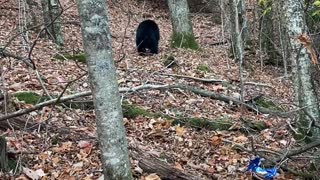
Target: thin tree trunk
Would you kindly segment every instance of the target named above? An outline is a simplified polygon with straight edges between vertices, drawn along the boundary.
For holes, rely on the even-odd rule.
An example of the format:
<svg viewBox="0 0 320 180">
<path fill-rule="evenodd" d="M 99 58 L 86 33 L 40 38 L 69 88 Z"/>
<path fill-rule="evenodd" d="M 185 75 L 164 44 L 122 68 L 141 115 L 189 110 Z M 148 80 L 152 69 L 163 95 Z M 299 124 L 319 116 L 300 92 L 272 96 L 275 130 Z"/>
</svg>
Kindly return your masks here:
<svg viewBox="0 0 320 180">
<path fill-rule="evenodd" d="M 244 2 L 241 1 L 243 0 L 229 0 L 230 15 L 231 27 L 231 31 L 232 53 L 234 55 L 235 59 L 239 61 L 241 59 L 243 59 L 244 53 L 244 49 L 246 42 L 247 36 L 247 30 L 246 19 L 244 11 Z"/>
<path fill-rule="evenodd" d="M 43 15 L 44 24 L 46 25 L 47 29 L 47 33 L 55 42 L 57 44 L 61 46 L 64 44 L 64 40 L 63 38 L 61 25 L 61 21 L 59 16 L 61 12 L 61 8 L 58 0 L 41 0 Z"/>
<path fill-rule="evenodd" d="M 259 40 L 260 50 L 265 53 L 268 54 L 268 61 L 267 59 L 268 64 L 278 65 L 279 63 L 279 58 L 276 50 L 275 39 L 277 37 L 274 33 L 274 25 L 272 20 L 275 13 L 274 14 L 274 9 L 271 8 L 273 3 L 275 2 L 271 1 L 268 1 L 265 3 L 260 3 L 258 7 L 259 24 Z M 263 58 L 261 58 L 261 70 L 264 63 L 263 62 Z"/>
<path fill-rule="evenodd" d="M 284 72 L 284 76 L 288 78 L 288 66 L 292 63 L 290 62 L 289 61 L 289 52 L 290 48 L 289 44 L 289 39 L 286 28 L 287 27 L 284 22 L 286 21 L 285 18 L 285 13 L 283 10 L 283 0 L 279 1 L 273 1 L 272 5 L 272 9 L 273 13 L 272 23 L 274 26 L 274 32 L 275 37 L 273 37 L 274 42 L 279 46 L 278 50 L 280 55 L 282 59 L 280 60 L 283 62 Z"/>
<path fill-rule="evenodd" d="M 55 43 L 61 46 L 63 46 L 64 42 L 62 31 L 61 23 L 61 19 L 60 15 L 62 10 L 61 8 L 58 0 L 51 0 L 50 2 L 52 17 L 52 21 L 54 21 L 53 26 L 52 24 L 53 33 L 54 31 L 53 35 L 55 39 Z"/>
</svg>

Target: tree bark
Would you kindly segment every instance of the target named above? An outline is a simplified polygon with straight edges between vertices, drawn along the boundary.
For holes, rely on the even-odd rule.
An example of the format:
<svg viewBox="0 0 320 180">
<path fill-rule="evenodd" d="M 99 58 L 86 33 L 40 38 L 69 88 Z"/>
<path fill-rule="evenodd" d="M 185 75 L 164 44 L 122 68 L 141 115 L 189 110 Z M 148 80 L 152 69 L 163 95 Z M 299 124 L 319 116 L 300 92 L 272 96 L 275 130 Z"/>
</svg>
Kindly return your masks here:
<svg viewBox="0 0 320 180">
<path fill-rule="evenodd" d="M 61 15 L 62 8 L 61 8 L 58 0 L 50 0 L 50 7 L 52 8 L 51 11 L 52 15 L 52 19 L 51 20 L 55 22 L 52 25 L 53 33 L 54 31 L 53 35 L 55 39 L 55 43 L 61 46 L 63 46 L 64 42 L 62 31 L 61 23 L 61 19 L 60 15 Z"/>
<path fill-rule="evenodd" d="M 104 178 L 110 180 L 131 180 L 132 178 L 131 167 L 129 161 L 127 145 L 124 126 L 122 121 L 123 117 L 116 75 L 115 67 L 112 58 L 112 51 L 110 31 L 108 25 L 108 20 L 106 10 L 106 4 L 104 0 L 77 0 L 77 4 L 80 17 L 82 33 L 88 68 L 91 87 L 93 95 L 98 137 L 101 151 L 103 168 L 104 168 Z"/>
<path fill-rule="evenodd" d="M 258 7 L 259 27 L 259 46 L 261 51 L 269 55 L 267 62 L 267 64 L 278 65 L 279 63 L 279 55 L 275 48 L 276 48 L 275 41 L 276 43 L 276 39 L 275 28 L 273 22 L 273 18 L 275 14 L 273 8 L 272 10 L 273 1 L 267 1 L 264 3 L 258 3 Z M 262 62 L 261 63 L 261 67 L 262 67 L 264 63 Z M 263 58 L 260 60 L 263 61 Z"/>
<path fill-rule="evenodd" d="M 7 149 L 6 139 L 4 137 L 0 136 L 0 170 L 6 172 L 9 168 L 8 164 Z"/>
<path fill-rule="evenodd" d="M 289 45 L 289 38 L 287 34 L 286 26 L 284 22 L 286 21 L 285 18 L 285 14 L 283 10 L 283 4 L 284 4 L 283 0 L 279 1 L 273 1 L 272 6 L 272 11 L 274 12 L 272 20 L 275 28 L 274 32 L 275 31 L 276 32 L 274 37 L 273 38 L 274 42 L 279 45 L 279 48 L 278 49 L 280 50 L 281 56 L 283 62 L 284 72 L 284 76 L 287 77 L 288 77 L 288 66 L 289 66 L 291 62 L 289 60 L 289 52 L 291 48 Z"/>
<path fill-rule="evenodd" d="M 61 14 L 62 8 L 61 8 L 58 0 L 41 0 L 42 7 L 43 13 L 43 19 L 47 29 L 47 33 L 55 42 L 57 44 L 61 46 L 64 44 L 64 39 L 63 39 L 60 16 Z"/>
<path fill-rule="evenodd" d="M 298 40 L 298 36 L 302 35 L 307 32 L 307 29 L 304 14 L 304 9 L 302 6 L 302 2 L 298 0 L 285 0 L 284 3 L 286 22 L 285 22 L 288 33 L 290 44 L 290 60 L 292 64 L 293 79 L 293 83 L 296 103 L 301 107 L 304 107 L 306 113 L 301 113 L 298 122 L 299 131 L 301 134 L 297 138 L 306 140 L 310 138 L 315 139 L 320 138 L 320 129 L 310 126 L 310 124 L 319 123 L 319 113 L 318 101 L 313 84 L 311 74 L 311 61 L 306 49 L 300 44 Z M 308 116 L 311 116 L 318 121 L 318 122 L 312 122 L 312 119 Z"/>
<path fill-rule="evenodd" d="M 244 0 L 229 0 L 230 16 L 231 33 L 232 53 L 237 61 L 242 60 L 244 55 L 244 50 L 248 36 L 247 31 L 247 20 L 245 14 L 245 2 L 242 1 Z"/>
<path fill-rule="evenodd" d="M 192 24 L 190 18 L 190 14 L 188 5 L 187 0 L 168 0 L 168 5 L 169 7 L 172 24 L 173 29 L 173 33 L 171 39 L 171 47 L 184 48 L 197 49 L 199 48 L 197 42 L 196 44 L 194 33 L 193 35 Z"/>
</svg>

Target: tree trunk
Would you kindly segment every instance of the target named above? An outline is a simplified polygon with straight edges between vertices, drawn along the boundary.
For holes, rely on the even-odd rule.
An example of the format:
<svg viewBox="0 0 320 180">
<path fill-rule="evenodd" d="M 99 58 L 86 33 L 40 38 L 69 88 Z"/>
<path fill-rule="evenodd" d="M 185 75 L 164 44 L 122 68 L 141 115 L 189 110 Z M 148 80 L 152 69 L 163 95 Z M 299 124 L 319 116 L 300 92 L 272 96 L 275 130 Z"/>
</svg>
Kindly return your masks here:
<svg viewBox="0 0 320 180">
<path fill-rule="evenodd" d="M 229 39 L 228 37 L 226 38 L 225 35 L 230 35 L 231 33 L 231 22 L 230 17 L 231 19 L 229 4 L 230 4 L 229 1 L 224 0 L 220 0 L 221 17 L 222 23 L 221 21 L 222 35 L 222 40 L 225 41 L 227 39 Z"/>
<path fill-rule="evenodd" d="M 171 39 L 171 46 L 173 47 L 182 48 L 199 49 L 198 45 L 195 40 L 195 37 L 193 33 L 188 4 L 187 5 L 187 0 L 168 0 L 168 5 L 169 7 L 172 24 L 173 29 L 173 33 Z"/>
<path fill-rule="evenodd" d="M 244 55 L 244 48 L 246 44 L 246 40 L 248 36 L 247 31 L 247 22 L 245 14 L 245 6 L 243 0 L 229 0 L 230 13 L 231 31 L 232 53 L 237 61 L 242 60 Z"/>
<path fill-rule="evenodd" d="M 308 116 L 312 116 L 319 124 L 319 109 L 316 95 L 311 76 L 311 69 L 312 69 L 309 56 L 306 49 L 300 44 L 298 40 L 298 36 L 303 34 L 307 32 L 307 29 L 302 5 L 301 1 L 297 0 L 285 0 L 284 3 L 284 8 L 287 19 L 286 20 L 286 25 L 288 33 L 290 44 L 290 60 L 292 64 L 294 93 L 295 93 L 295 100 L 298 105 L 306 111 L 301 111 L 300 117 L 298 121 L 299 133 L 302 133 L 297 138 L 301 139 L 308 140 L 309 138 L 314 139 L 320 138 L 320 129 L 310 126 L 313 120 Z"/>
<path fill-rule="evenodd" d="M 35 32 L 39 32 L 41 30 L 41 26 L 40 25 L 42 22 L 38 15 L 40 15 L 36 12 L 38 12 L 39 8 L 41 8 L 37 1 L 35 0 L 26 0 L 27 6 L 27 27 L 30 28 L 32 27 Z"/>
<path fill-rule="evenodd" d="M 208 3 L 211 10 L 212 8 L 212 19 L 213 23 L 217 24 L 221 24 L 222 20 L 221 15 L 221 1 L 223 0 L 210 0 Z"/>
<path fill-rule="evenodd" d="M 0 170 L 4 172 L 8 171 L 9 170 L 8 161 L 7 152 L 7 148 L 6 139 L 4 137 L 0 136 Z"/>
<path fill-rule="evenodd" d="M 220 5 L 221 0 L 187 0 L 190 10 L 191 13 L 208 13 L 212 14 L 212 19 L 213 23 L 217 24 L 221 24 L 221 12 Z"/>
<path fill-rule="evenodd" d="M 271 1 L 265 1 L 267 2 L 263 3 L 262 2 L 258 4 L 258 9 L 259 25 L 259 46 L 262 52 L 268 54 L 268 59 L 266 63 L 269 64 L 275 65 L 279 65 L 279 54 L 277 54 L 277 52 L 275 48 L 275 37 L 276 37 L 274 29 L 274 25 L 272 19 L 274 15 L 274 9 L 272 9 L 272 4 L 275 2 Z M 261 62 L 261 65 L 263 65 L 263 62 Z"/>
<path fill-rule="evenodd" d="M 47 0 L 41 0 L 41 1 L 43 16 L 44 25 L 46 26 L 48 31 L 49 31 L 50 35 L 51 34 L 53 33 L 49 30 L 52 29 L 48 27 L 48 26 L 51 21 L 49 6 L 49 1 Z"/>
<path fill-rule="evenodd" d="M 285 13 L 283 10 L 284 4 L 284 0 L 280 0 L 282 1 L 273 1 L 272 3 L 272 7 L 271 7 L 273 14 L 272 23 L 274 27 L 274 37 L 273 35 L 272 40 L 275 44 L 279 45 L 278 46 L 277 50 L 280 51 L 281 57 L 281 61 L 283 62 L 284 72 L 284 76 L 288 78 L 288 72 L 289 66 L 291 63 L 289 60 L 289 52 L 291 48 L 290 46 L 289 39 L 286 28 L 287 28 L 286 23 L 285 17 Z"/>
<path fill-rule="evenodd" d="M 64 44 L 64 41 L 62 33 L 61 22 L 61 17 L 60 17 L 62 9 L 61 8 L 58 0 L 50 0 L 50 5 L 52 9 L 51 8 L 52 17 L 52 21 L 54 21 L 52 28 L 54 33 L 53 34 L 55 41 L 55 43 L 61 46 Z"/>
<path fill-rule="evenodd" d="M 61 14 L 61 8 L 58 0 L 41 0 L 42 7 L 43 11 L 43 15 L 44 23 L 47 29 L 47 34 L 54 40 L 57 45 L 62 46 L 64 43 L 64 39 L 63 39 L 60 16 Z"/>
<path fill-rule="evenodd" d="M 89 74 L 94 103 L 98 137 L 102 156 L 102 162 L 104 170 L 104 178 L 110 180 L 132 180 L 131 169 L 129 161 L 127 145 L 124 126 L 122 121 L 123 117 L 115 69 L 112 58 L 112 53 L 111 38 L 106 10 L 106 5 L 104 0 L 89 0 L 85 1 L 81 0 L 77 0 L 78 9 L 81 23 L 81 27 Z"/>
</svg>

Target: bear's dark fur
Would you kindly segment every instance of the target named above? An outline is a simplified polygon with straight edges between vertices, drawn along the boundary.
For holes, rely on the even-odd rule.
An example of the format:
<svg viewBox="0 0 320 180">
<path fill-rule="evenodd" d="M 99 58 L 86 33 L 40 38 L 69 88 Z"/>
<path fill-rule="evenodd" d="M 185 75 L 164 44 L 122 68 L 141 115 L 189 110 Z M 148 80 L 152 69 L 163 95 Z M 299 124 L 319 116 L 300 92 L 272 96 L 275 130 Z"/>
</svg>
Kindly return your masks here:
<svg viewBox="0 0 320 180">
<path fill-rule="evenodd" d="M 158 26 L 154 21 L 150 20 L 146 20 L 142 22 L 141 22 L 138 27 L 136 33 L 136 44 L 138 52 L 140 55 L 144 55 L 148 53 L 154 54 L 158 54 L 158 43 L 160 38 L 160 34 Z"/>
</svg>

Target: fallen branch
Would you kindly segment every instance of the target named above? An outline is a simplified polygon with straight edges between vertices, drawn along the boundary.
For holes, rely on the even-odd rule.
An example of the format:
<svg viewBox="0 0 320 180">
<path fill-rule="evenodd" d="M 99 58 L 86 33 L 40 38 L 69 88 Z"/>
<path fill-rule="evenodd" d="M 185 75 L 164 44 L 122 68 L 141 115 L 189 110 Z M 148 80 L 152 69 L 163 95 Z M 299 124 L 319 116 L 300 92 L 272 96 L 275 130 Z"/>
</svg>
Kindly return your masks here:
<svg viewBox="0 0 320 180">
<path fill-rule="evenodd" d="M 156 173 L 161 179 L 176 180 L 199 180 L 204 179 L 188 173 L 187 173 L 175 168 L 164 162 L 159 160 L 156 158 L 152 158 L 148 157 L 141 152 L 137 153 L 138 152 L 130 152 L 131 156 L 139 161 L 138 166 L 145 172 L 152 173 Z M 216 179 L 218 178 L 214 178 L 212 179 Z"/>
<path fill-rule="evenodd" d="M 28 63 L 29 58 L 27 56 L 27 58 L 19 56 L 17 56 L 7 51 L 2 48 L 0 48 L 0 58 L 6 57 L 10 57 L 24 62 L 28 67 L 34 67 L 29 61 Z"/>
<path fill-rule="evenodd" d="M 181 78 L 191 79 L 197 81 L 209 83 L 220 83 L 227 82 L 226 80 L 214 79 L 196 78 L 198 77 L 189 76 L 174 74 L 157 73 L 155 73 L 157 74 L 165 76 L 170 76 L 174 77 Z"/>
<path fill-rule="evenodd" d="M 196 94 L 200 95 L 204 97 L 208 97 L 228 103 L 232 102 L 237 105 L 242 105 L 247 108 L 254 111 L 264 114 L 271 114 L 286 117 L 288 116 L 288 113 L 284 112 L 275 111 L 271 111 L 265 108 L 258 107 L 242 102 L 239 100 L 228 96 L 213 92 L 187 85 L 178 84 L 168 85 L 157 85 L 145 84 L 147 85 L 143 85 L 131 88 L 120 88 L 119 91 L 121 93 L 134 92 L 147 89 L 156 89 L 160 90 L 175 89 L 180 89 L 190 91 Z M 79 93 L 63 97 L 59 99 L 57 98 L 37 104 L 32 107 L 27 109 L 23 109 L 6 115 L 1 117 L 0 116 L 0 121 L 6 120 L 15 117 L 28 113 L 49 105 L 65 102 L 76 98 L 92 95 L 90 91 L 87 91 Z"/>
<path fill-rule="evenodd" d="M 272 85 L 262 83 L 252 82 L 244 82 L 244 85 L 247 85 L 260 86 L 272 88 Z"/>
<path fill-rule="evenodd" d="M 28 121 L 21 117 L 14 117 L 9 120 L 11 121 L 0 121 L 0 129 L 5 131 L 5 130 L 9 129 L 14 130 L 34 130 L 39 128 L 39 124 L 31 122 Z M 0 117 L 6 116 L 4 114 L 0 113 Z M 40 129 L 41 129 L 45 126 L 41 126 Z"/>
<path fill-rule="evenodd" d="M 228 83 L 228 81 L 219 79 L 213 79 L 199 78 L 191 76 L 182 75 L 176 74 L 157 73 L 155 74 L 166 76 L 170 76 L 174 77 L 181 78 L 191 79 L 197 81 L 209 83 Z M 244 85 L 260 86 L 265 87 L 272 88 L 272 85 L 262 83 L 254 82 L 244 82 Z"/>
<path fill-rule="evenodd" d="M 0 121 L 6 120 L 11 118 L 15 117 L 31 112 L 46 106 L 51 105 L 55 103 L 57 103 L 57 98 L 47 101 L 43 102 L 33 106 L 33 107 L 26 109 L 22 109 L 18 111 L 8 114 L 5 115 L 0 117 Z M 59 103 L 71 100 L 75 98 L 87 96 L 92 94 L 91 93 L 90 91 L 86 91 L 86 92 L 79 93 L 68 96 L 67 96 L 60 98 Z"/>
<path fill-rule="evenodd" d="M 298 155 L 308 151 L 309 150 L 316 147 L 320 147 L 320 140 L 318 140 L 313 142 L 312 142 L 308 144 L 306 144 L 306 145 L 294 150 L 290 150 L 284 157 L 286 158 L 290 158 L 290 157 Z M 279 161 L 284 158 L 278 158 L 274 161 Z"/>
</svg>

